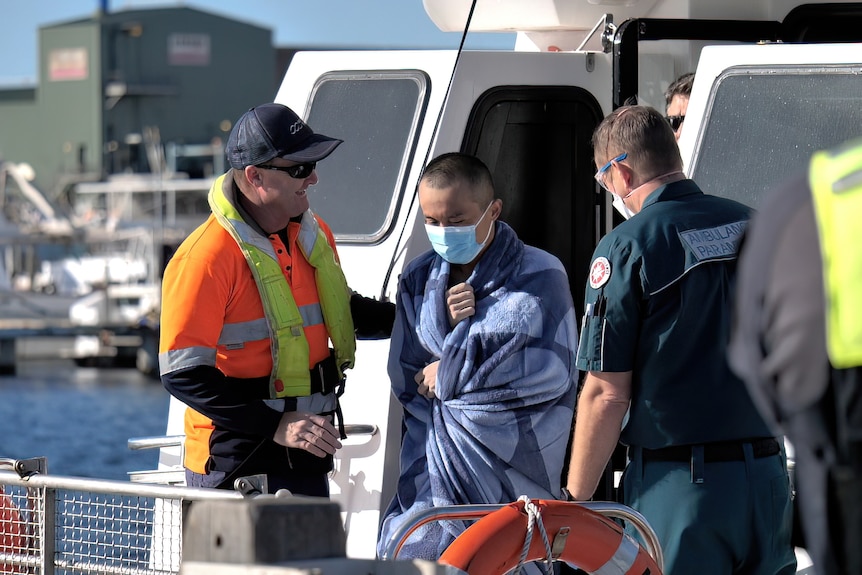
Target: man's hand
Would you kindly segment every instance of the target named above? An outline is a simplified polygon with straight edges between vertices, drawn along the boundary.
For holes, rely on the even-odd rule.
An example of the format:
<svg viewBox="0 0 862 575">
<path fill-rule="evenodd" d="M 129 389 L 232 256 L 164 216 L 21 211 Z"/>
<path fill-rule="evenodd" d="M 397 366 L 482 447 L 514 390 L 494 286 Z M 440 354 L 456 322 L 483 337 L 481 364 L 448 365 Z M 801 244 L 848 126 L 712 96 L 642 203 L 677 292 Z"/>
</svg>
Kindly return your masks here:
<svg viewBox="0 0 862 575">
<path fill-rule="evenodd" d="M 339 437 L 339 433 L 326 417 L 309 413 L 292 411 L 283 414 L 273 439 L 277 443 L 286 447 L 302 449 L 318 457 L 334 454 L 338 448 L 342 447 Z"/>
<path fill-rule="evenodd" d="M 419 394 L 429 399 L 432 399 L 436 397 L 436 382 L 439 360 L 428 365 L 416 374 L 414 378 L 417 384 Z"/>
<path fill-rule="evenodd" d="M 450 327 L 454 327 L 462 320 L 475 314 L 475 298 L 474 291 L 471 285 L 464 282 L 452 286 L 447 292 L 447 305 Z"/>
</svg>

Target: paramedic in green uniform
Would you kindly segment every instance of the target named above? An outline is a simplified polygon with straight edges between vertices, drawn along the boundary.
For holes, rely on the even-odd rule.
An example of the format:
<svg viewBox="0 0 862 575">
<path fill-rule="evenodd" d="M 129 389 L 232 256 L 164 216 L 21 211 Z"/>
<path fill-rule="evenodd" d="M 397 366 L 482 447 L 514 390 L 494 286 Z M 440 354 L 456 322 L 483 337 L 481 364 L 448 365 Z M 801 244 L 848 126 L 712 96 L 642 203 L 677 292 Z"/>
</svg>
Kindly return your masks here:
<svg viewBox="0 0 862 575">
<path fill-rule="evenodd" d="M 751 211 L 744 204 L 704 194 L 694 182 L 684 177 L 680 154 L 670 124 L 655 110 L 641 105 L 618 108 L 603 120 L 592 137 L 599 184 L 614 195 L 614 206 L 628 219 L 606 235 L 596 247 L 589 275 L 577 367 L 587 372 L 578 403 L 567 485 L 569 498 L 580 500 L 590 499 L 619 440 L 628 447 L 628 462 L 623 478 L 623 501 L 644 515 L 659 536 L 665 559 L 664 575 L 794 574 L 797 565 L 791 542 L 791 499 L 784 451 L 755 407 L 743 383 L 729 370 L 726 355 L 738 243 Z"/>
</svg>

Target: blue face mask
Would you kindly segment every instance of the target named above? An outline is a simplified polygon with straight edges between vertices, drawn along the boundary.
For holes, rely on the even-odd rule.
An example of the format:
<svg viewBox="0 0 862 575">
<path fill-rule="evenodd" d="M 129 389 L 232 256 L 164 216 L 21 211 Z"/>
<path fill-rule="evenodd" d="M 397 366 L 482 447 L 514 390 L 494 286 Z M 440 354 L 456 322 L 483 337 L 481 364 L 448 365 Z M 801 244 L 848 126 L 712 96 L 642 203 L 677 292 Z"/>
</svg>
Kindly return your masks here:
<svg viewBox="0 0 862 575">
<path fill-rule="evenodd" d="M 476 224 L 465 226 L 441 226 L 425 224 L 426 233 L 435 252 L 448 262 L 454 264 L 466 264 L 472 262 L 482 250 L 490 235 L 491 225 L 485 238 L 481 243 L 476 241 L 476 231 L 477 227 L 487 213 L 494 201 L 491 202 Z"/>
</svg>

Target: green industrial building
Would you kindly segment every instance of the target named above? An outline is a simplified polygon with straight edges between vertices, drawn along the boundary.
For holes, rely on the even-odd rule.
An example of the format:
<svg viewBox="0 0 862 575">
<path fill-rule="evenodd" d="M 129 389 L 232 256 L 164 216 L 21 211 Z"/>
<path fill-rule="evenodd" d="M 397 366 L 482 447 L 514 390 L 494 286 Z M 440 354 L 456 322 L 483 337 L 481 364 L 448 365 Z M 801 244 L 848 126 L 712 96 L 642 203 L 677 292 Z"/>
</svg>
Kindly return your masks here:
<svg viewBox="0 0 862 575">
<path fill-rule="evenodd" d="M 283 69 L 270 30 L 185 6 L 110 12 L 98 11 L 93 17 L 44 27 L 39 29 L 39 78 L 37 86 L 0 89 L 0 159 L 33 166 L 37 186 L 53 197 L 74 181 L 98 179 L 112 174 L 153 172 L 164 168 L 153 150 L 221 149 L 234 120 L 251 106 L 274 99 Z M 168 155 L 168 166 L 175 157 L 175 168 L 194 177 L 207 177 L 224 166 L 221 152 L 208 155 Z"/>
</svg>

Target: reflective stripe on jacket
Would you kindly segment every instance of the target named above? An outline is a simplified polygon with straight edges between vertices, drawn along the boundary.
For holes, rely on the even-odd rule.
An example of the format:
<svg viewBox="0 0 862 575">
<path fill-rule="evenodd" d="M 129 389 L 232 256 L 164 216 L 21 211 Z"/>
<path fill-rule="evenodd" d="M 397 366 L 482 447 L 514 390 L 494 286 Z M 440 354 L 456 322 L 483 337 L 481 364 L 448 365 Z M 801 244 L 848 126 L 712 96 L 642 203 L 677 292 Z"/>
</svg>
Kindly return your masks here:
<svg viewBox="0 0 862 575">
<path fill-rule="evenodd" d="M 862 139 L 833 150 L 818 152 L 812 158 L 809 173 L 824 269 L 824 286 L 826 301 L 826 319 L 827 349 L 832 365 L 837 368 L 848 368 L 862 365 L 862 299 L 858 296 L 862 281 L 862 228 L 859 224 L 859 216 L 862 212 Z"/>
</svg>

